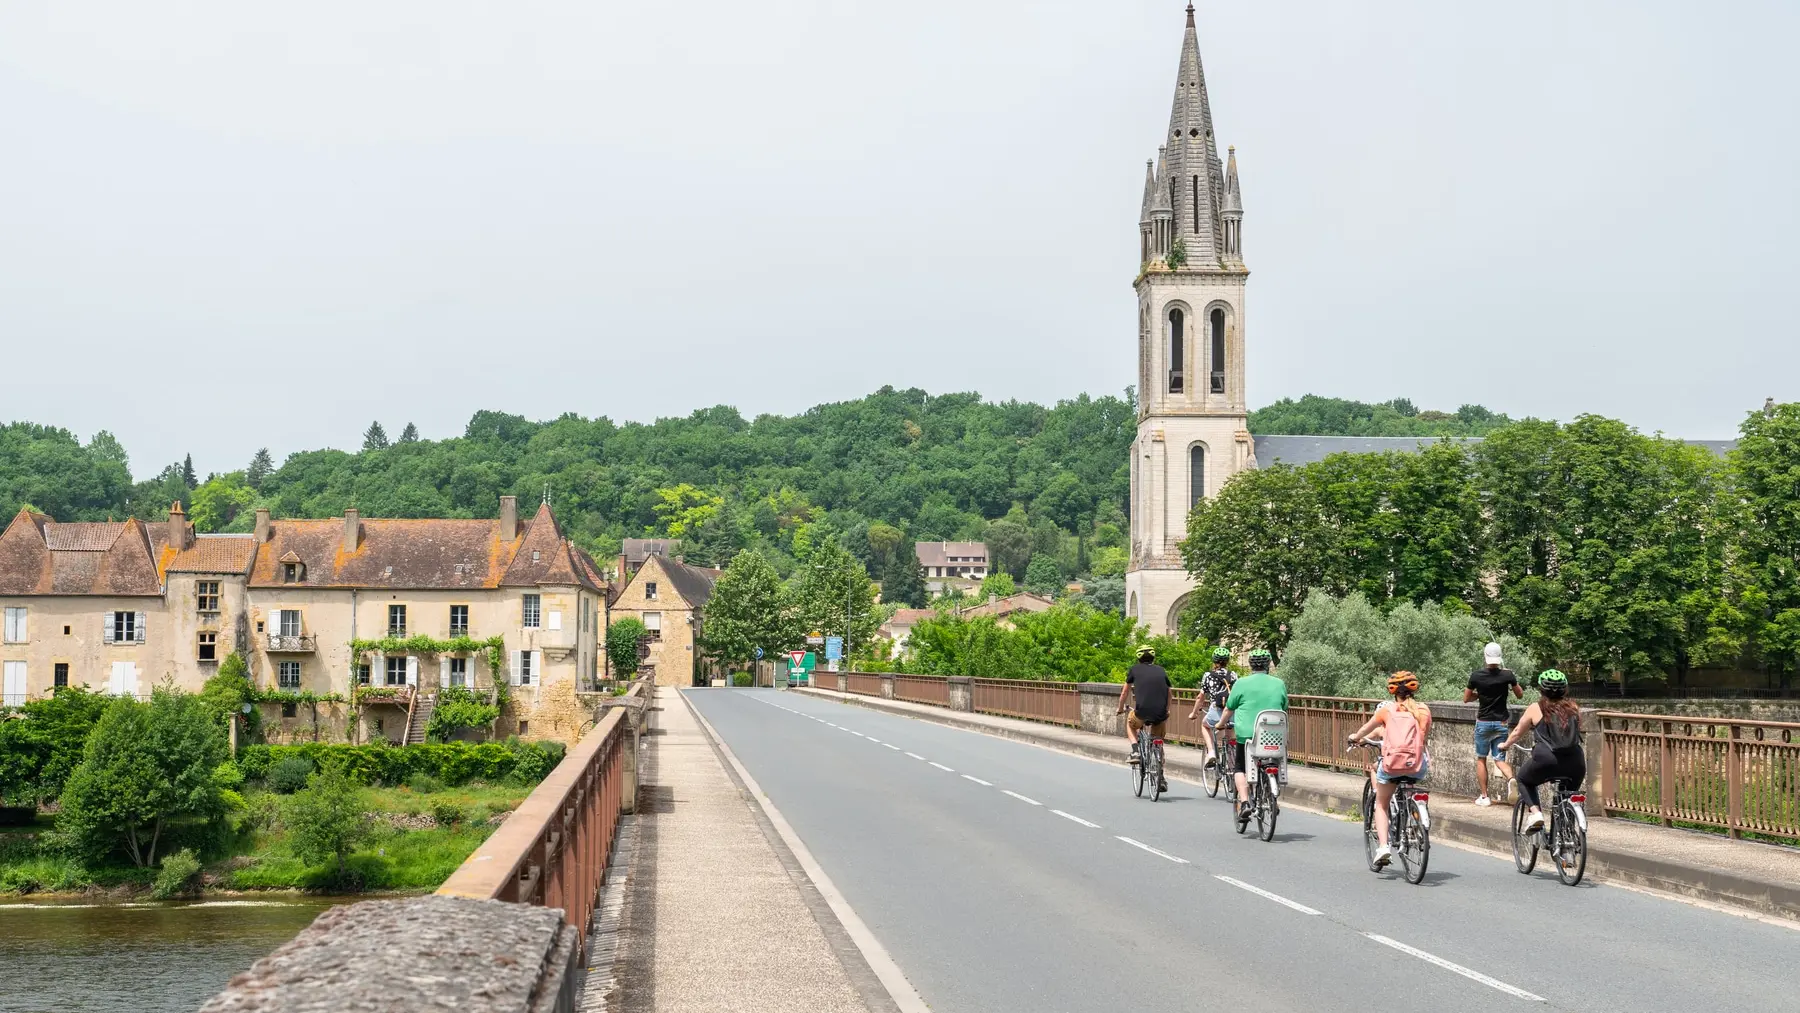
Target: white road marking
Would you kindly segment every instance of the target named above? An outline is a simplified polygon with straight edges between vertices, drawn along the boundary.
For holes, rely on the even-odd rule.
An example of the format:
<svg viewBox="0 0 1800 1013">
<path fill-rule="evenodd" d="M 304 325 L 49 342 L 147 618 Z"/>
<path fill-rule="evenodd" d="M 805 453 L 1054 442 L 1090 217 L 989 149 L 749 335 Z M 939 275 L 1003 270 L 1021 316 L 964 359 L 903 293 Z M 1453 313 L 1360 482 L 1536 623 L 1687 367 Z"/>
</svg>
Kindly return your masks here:
<svg viewBox="0 0 1800 1013">
<path fill-rule="evenodd" d="M 1003 793 L 1029 804 L 1041 807 L 1042 803 L 1028 797 L 1009 790 L 1003 790 Z"/>
<path fill-rule="evenodd" d="M 925 758 L 915 753 L 909 752 L 905 752 L 906 757 L 907 756 L 924 762 Z"/>
<path fill-rule="evenodd" d="M 1311 908 L 1229 876 L 1216 875 L 1215 878 L 1228 884 L 1309 915 L 1319 916 L 1321 911 Z"/>
<path fill-rule="evenodd" d="M 1531 1001 L 1544 1002 L 1544 998 L 1416 948 L 1384 936 L 1372 933 L 1363 933 L 1367 938 L 1460 975 L 1519 998 Z"/>
<path fill-rule="evenodd" d="M 842 728 L 839 726 L 834 723 L 829 722 L 825 722 L 829 727 L 836 728 Z"/>
<path fill-rule="evenodd" d="M 992 783 L 967 774 L 963 774 L 962 777 L 983 786 L 992 786 Z"/>
<path fill-rule="evenodd" d="M 927 761 L 930 765 L 947 772 L 955 772 L 953 769 L 935 761 Z"/>
<path fill-rule="evenodd" d="M 1098 824 L 1089 821 L 1061 810 L 1051 809 L 1053 813 L 1059 816 L 1090 828 L 1099 828 Z"/>
<path fill-rule="evenodd" d="M 1168 860 L 1181 864 L 1190 864 L 1188 860 L 1170 854 L 1128 837 L 1115 835 L 1117 839 Z"/>
<path fill-rule="evenodd" d="M 863 736 L 873 743 L 884 744 L 881 740 L 877 739 L 872 736 Z"/>
<path fill-rule="evenodd" d="M 884 742 L 882 744 L 887 748 L 899 751 L 899 747 L 893 744 Z"/>
</svg>

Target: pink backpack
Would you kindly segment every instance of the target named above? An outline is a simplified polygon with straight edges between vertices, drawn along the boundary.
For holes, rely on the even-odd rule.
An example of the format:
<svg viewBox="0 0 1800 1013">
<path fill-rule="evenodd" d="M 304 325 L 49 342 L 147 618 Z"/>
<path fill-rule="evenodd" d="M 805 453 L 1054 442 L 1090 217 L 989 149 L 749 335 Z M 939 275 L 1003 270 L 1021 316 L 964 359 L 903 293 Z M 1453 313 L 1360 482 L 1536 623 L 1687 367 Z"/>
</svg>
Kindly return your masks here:
<svg viewBox="0 0 1800 1013">
<path fill-rule="evenodd" d="M 1382 770 L 1391 775 L 1416 775 L 1424 768 L 1427 731 L 1412 707 L 1396 703 L 1390 711 L 1385 721 L 1381 757 Z"/>
</svg>

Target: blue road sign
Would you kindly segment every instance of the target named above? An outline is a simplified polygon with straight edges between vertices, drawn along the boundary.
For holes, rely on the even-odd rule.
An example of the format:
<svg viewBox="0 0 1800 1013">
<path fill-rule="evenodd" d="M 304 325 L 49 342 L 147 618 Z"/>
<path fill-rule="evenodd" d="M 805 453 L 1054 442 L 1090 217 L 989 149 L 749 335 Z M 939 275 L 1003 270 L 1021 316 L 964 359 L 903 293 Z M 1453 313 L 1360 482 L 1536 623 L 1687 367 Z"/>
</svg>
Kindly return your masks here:
<svg viewBox="0 0 1800 1013">
<path fill-rule="evenodd" d="M 829 662 L 842 659 L 843 638 L 839 636 L 828 636 L 826 640 L 826 657 Z"/>
</svg>

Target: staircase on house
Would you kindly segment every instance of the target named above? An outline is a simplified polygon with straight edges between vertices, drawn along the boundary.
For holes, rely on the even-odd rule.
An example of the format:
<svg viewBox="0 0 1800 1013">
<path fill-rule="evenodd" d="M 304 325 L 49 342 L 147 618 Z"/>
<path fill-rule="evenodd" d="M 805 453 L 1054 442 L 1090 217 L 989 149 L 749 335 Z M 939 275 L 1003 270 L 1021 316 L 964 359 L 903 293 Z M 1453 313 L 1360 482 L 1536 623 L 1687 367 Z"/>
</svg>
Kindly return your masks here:
<svg viewBox="0 0 1800 1013">
<path fill-rule="evenodd" d="M 421 695 L 416 699 L 412 708 L 410 720 L 404 741 L 406 745 L 424 743 L 431 717 L 435 708 L 435 694 Z"/>
</svg>

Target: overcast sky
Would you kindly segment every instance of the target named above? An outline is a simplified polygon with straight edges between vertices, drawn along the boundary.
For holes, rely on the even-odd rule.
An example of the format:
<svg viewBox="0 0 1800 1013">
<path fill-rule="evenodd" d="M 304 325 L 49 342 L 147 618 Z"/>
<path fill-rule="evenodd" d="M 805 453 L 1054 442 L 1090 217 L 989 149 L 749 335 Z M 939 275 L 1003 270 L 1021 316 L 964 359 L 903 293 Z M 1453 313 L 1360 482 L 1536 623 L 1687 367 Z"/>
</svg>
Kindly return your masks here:
<svg viewBox="0 0 1800 1013">
<path fill-rule="evenodd" d="M 1135 378 L 1134 277 L 1142 174 L 1167 121 L 1183 24 L 1181 0 L 603 0 L 597 2 L 0 3 L 0 416 L 118 434 L 141 478 L 190 450 L 201 473 L 242 467 L 256 449 L 354 448 L 370 419 L 450 437 L 481 407 L 546 419 L 567 411 L 646 421 L 718 403 L 784 413 L 894 385 L 1042 401 L 1120 391 Z M 1723 437 L 1764 397 L 1800 398 L 1795 319 L 1800 3 L 1514 2 L 1286 0 L 1200 4 L 1201 47 L 1220 141 L 1238 147 L 1244 196 L 1250 403 L 1309 392 L 1565 418 L 1590 410 L 1675 435 Z"/>
</svg>

